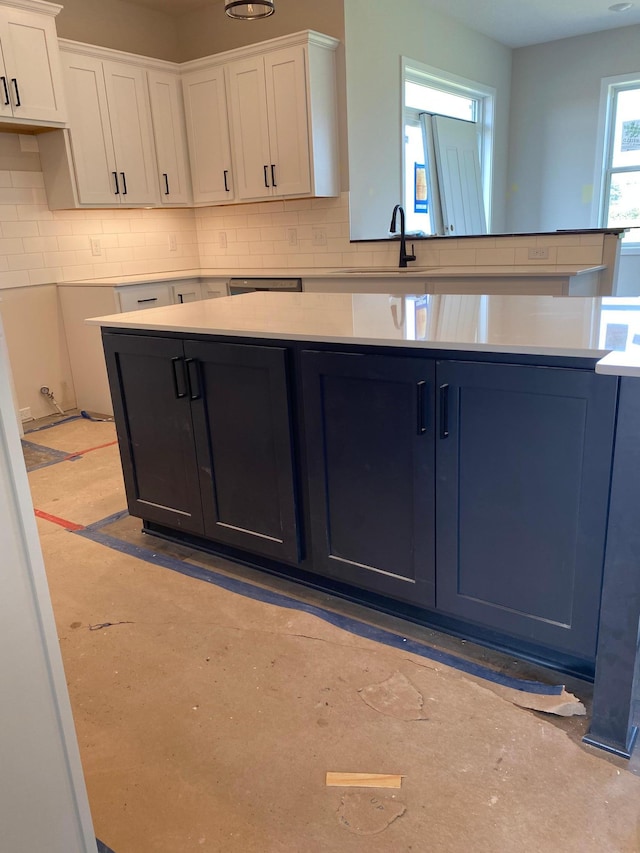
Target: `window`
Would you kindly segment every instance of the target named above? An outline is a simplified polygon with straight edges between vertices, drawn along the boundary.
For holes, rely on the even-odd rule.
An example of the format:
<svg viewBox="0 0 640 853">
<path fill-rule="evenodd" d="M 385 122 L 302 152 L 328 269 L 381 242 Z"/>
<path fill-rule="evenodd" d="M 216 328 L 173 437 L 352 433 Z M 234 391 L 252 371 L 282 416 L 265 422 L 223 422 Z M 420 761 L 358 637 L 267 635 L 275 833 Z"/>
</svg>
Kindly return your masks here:
<svg viewBox="0 0 640 853">
<path fill-rule="evenodd" d="M 424 65 L 413 60 L 403 59 L 402 77 L 403 93 L 403 198 L 406 215 L 406 230 L 428 234 L 435 233 L 434 224 L 430 215 L 427 189 L 425 154 L 422 124 L 420 118 L 421 112 L 460 119 L 477 124 L 479 132 L 479 149 L 486 219 L 489 223 L 491 174 L 492 131 L 495 92 L 491 88 Z"/>
<path fill-rule="evenodd" d="M 604 115 L 601 125 L 603 129 L 603 150 L 599 218 L 599 226 L 604 227 L 625 227 L 630 229 L 623 239 L 623 249 L 640 251 L 640 74 L 614 78 L 606 78 L 603 83 L 602 111 Z"/>
</svg>

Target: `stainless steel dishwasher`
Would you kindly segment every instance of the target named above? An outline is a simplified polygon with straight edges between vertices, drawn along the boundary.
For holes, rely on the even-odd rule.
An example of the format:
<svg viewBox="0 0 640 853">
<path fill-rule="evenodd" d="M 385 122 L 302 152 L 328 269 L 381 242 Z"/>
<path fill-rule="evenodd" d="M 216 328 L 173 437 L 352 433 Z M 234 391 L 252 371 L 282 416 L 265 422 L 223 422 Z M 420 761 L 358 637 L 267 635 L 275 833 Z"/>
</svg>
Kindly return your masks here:
<svg viewBox="0 0 640 853">
<path fill-rule="evenodd" d="M 239 277 L 237 278 L 231 278 L 229 282 L 229 293 L 231 296 L 258 291 L 280 291 L 285 292 L 302 291 L 301 278 L 295 278 Z"/>
</svg>

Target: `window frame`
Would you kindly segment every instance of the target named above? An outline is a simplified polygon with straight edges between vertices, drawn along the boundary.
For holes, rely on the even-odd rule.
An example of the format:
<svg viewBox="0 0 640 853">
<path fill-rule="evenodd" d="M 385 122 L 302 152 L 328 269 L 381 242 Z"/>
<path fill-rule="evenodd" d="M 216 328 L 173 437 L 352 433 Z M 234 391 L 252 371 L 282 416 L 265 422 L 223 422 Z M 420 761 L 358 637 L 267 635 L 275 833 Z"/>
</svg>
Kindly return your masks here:
<svg viewBox="0 0 640 853">
<path fill-rule="evenodd" d="M 406 170 L 404 132 L 405 124 L 420 125 L 419 114 L 424 111 L 406 105 L 405 96 L 405 82 L 413 82 L 461 96 L 474 99 L 477 103 L 478 114 L 475 120 L 480 129 L 481 148 L 480 158 L 485 215 L 488 231 L 491 231 L 491 217 L 493 205 L 493 169 L 496 99 L 497 92 L 495 88 L 403 56 L 401 60 L 401 124 L 400 131 L 401 153 L 401 196 L 405 205 L 405 180 Z"/>
<path fill-rule="evenodd" d="M 640 69 L 638 72 L 602 78 L 600 99 L 594 186 L 599 189 L 594 195 L 592 211 L 592 221 L 595 228 L 607 228 L 609 193 L 612 174 L 627 172 L 629 167 L 612 167 L 617 97 L 618 92 L 633 89 L 640 89 Z M 640 255 L 640 240 L 621 244 L 621 253 L 627 255 Z"/>
</svg>

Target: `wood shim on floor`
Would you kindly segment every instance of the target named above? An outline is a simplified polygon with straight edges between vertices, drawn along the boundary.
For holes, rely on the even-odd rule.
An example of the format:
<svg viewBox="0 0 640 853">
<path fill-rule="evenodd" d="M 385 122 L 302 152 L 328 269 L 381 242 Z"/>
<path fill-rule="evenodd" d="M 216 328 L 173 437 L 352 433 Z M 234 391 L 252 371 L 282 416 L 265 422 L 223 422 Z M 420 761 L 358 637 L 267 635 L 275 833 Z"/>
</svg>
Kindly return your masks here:
<svg viewBox="0 0 640 853">
<path fill-rule="evenodd" d="M 361 787 L 401 788 L 402 780 L 402 775 L 332 772 L 326 772 L 326 786 Z"/>
</svg>

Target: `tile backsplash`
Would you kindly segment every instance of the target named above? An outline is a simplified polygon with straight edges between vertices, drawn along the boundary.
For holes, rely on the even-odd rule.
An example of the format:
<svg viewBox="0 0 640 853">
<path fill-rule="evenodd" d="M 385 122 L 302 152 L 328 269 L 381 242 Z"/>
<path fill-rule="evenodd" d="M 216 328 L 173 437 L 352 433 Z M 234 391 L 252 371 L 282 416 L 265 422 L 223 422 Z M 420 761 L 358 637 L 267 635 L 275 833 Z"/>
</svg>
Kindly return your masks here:
<svg viewBox="0 0 640 853">
<path fill-rule="evenodd" d="M 0 289 L 74 280 L 209 268 L 243 273 L 251 270 L 395 266 L 398 256 L 398 242 L 349 242 L 349 193 L 336 198 L 285 200 L 193 209 L 117 209 L 49 211 L 38 155 L 32 150 L 22 150 L 20 134 L 0 133 Z M 602 262 L 603 235 L 563 234 L 536 236 L 517 235 L 458 240 L 454 238 L 415 242 L 418 266 L 457 266 L 595 264 Z M 545 245 L 548 257 L 536 260 L 529 259 L 529 249 Z"/>
</svg>

